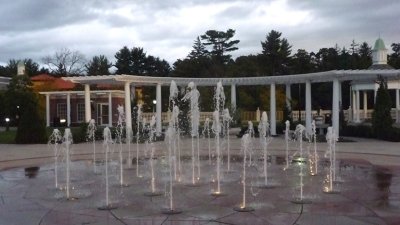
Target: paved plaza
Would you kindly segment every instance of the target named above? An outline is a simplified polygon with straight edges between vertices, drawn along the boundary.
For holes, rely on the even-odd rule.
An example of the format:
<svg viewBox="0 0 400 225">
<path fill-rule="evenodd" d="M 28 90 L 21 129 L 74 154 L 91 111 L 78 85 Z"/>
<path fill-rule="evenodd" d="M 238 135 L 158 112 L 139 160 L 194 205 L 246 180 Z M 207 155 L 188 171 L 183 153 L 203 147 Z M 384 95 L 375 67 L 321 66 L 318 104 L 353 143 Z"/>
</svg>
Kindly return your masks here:
<svg viewBox="0 0 400 225">
<path fill-rule="evenodd" d="M 291 224 L 352 224 L 400 224 L 400 144 L 370 139 L 347 138 L 355 142 L 337 142 L 337 175 L 340 179 L 335 184 L 339 193 L 327 194 L 323 192 L 329 163 L 324 156 L 328 147 L 326 143 L 318 143 L 319 173 L 315 176 L 309 175 L 307 165 L 302 171 L 293 163 L 288 170 L 283 170 L 285 163 L 285 143 L 282 136 L 275 137 L 269 146 L 268 171 L 271 188 L 260 188 L 260 171 L 262 167 L 261 150 L 257 147 L 259 140 L 255 138 L 254 165 L 247 168 L 246 183 L 246 205 L 255 209 L 251 212 L 237 212 L 232 209 L 242 204 L 242 159 L 240 147 L 240 139 L 231 135 L 231 171 L 227 171 L 226 149 L 222 149 L 223 155 L 221 190 L 225 195 L 217 197 L 210 195 L 216 188 L 215 161 L 209 162 L 207 139 L 200 139 L 201 159 L 201 173 L 197 186 L 188 185 L 191 179 L 191 138 L 182 139 L 182 170 L 173 188 L 175 207 L 182 210 L 182 214 L 172 215 L 161 214 L 162 209 L 168 206 L 168 172 L 165 160 L 167 149 L 165 142 L 155 142 L 156 150 L 155 170 L 157 188 L 163 195 L 150 197 L 144 195 L 150 188 L 149 160 L 141 160 L 139 166 L 139 178 L 134 164 L 132 169 L 125 165 L 124 176 L 128 187 L 119 187 L 118 182 L 118 160 L 111 161 L 110 198 L 117 209 L 103 211 L 96 209 L 103 204 L 105 196 L 103 148 L 100 141 L 96 143 L 99 160 L 96 164 L 97 172 L 93 172 L 92 145 L 87 143 L 75 144 L 71 147 L 72 153 L 71 180 L 73 188 L 72 193 L 78 197 L 74 200 L 66 200 L 63 191 L 54 188 L 54 161 L 52 147 L 47 145 L 0 145 L 0 224 L 8 225 L 15 224 L 138 224 Z M 311 204 L 296 204 L 291 202 L 299 195 L 299 173 L 305 174 L 302 178 L 304 196 Z M 61 162 L 59 170 L 59 184 L 65 184 L 65 167 Z M 298 143 L 290 142 L 290 156 L 297 151 Z M 127 144 L 123 146 L 125 160 L 128 154 Z M 136 145 L 132 144 L 132 155 L 136 156 Z M 305 143 L 305 151 L 309 151 L 309 145 Z M 118 154 L 114 153 L 112 157 L 117 160 Z M 140 143 L 139 148 L 144 149 L 145 145 Z"/>
</svg>

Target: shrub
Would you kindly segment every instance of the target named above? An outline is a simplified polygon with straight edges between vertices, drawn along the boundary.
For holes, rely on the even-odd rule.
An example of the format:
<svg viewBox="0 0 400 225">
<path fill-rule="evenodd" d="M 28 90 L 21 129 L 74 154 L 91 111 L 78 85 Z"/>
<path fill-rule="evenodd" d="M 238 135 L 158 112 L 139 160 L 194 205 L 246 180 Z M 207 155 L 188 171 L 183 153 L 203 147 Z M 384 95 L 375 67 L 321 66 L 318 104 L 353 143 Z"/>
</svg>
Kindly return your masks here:
<svg viewBox="0 0 400 225">
<path fill-rule="evenodd" d="M 390 113 L 392 104 L 390 95 L 387 88 L 387 84 L 383 77 L 379 76 L 378 79 L 379 84 L 379 88 L 377 92 L 376 101 L 374 108 L 374 111 L 372 117 L 372 126 L 377 138 L 381 139 L 385 139 L 386 135 L 391 132 L 393 121 Z"/>
</svg>

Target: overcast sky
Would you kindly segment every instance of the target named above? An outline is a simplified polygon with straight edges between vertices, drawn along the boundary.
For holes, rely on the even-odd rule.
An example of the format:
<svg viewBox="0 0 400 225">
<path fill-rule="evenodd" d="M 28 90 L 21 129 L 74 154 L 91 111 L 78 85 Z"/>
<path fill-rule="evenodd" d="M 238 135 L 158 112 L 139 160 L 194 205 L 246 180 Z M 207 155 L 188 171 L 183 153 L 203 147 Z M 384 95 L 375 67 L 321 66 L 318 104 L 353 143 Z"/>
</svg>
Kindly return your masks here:
<svg viewBox="0 0 400 225">
<path fill-rule="evenodd" d="M 332 47 L 336 43 L 341 47 L 348 47 L 353 39 L 357 42 L 367 41 L 371 46 L 380 35 L 389 49 L 392 42 L 400 43 L 400 1 L 396 0 L 221 0 L 217 1 L 207 0 L 0 0 L 0 63 L 4 64 L 10 59 L 30 58 L 39 63 L 44 56 L 53 54 L 62 47 L 80 51 L 89 59 L 96 55 L 105 54 L 112 62 L 116 52 L 124 46 L 133 47 L 143 47 L 147 53 L 167 60 L 172 64 L 176 59 L 186 57 L 189 52 L 196 37 L 211 29 L 224 30 L 231 28 L 236 30 L 235 38 L 240 40 L 239 49 L 234 54 L 236 56 L 261 53 L 261 43 L 268 32 L 273 29 L 280 31 L 293 47 L 293 52 L 300 48 L 314 52 L 323 47 Z"/>
</svg>

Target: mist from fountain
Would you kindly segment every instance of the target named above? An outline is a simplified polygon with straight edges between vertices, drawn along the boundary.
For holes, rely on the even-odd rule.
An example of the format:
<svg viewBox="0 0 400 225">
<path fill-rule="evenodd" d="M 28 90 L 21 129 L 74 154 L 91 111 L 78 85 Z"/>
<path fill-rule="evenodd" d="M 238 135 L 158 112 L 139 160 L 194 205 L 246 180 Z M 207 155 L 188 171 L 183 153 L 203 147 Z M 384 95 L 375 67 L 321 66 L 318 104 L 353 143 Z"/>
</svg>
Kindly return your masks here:
<svg viewBox="0 0 400 225">
<path fill-rule="evenodd" d="M 96 149 L 95 138 L 96 126 L 94 118 L 93 120 L 92 118 L 89 122 L 87 129 L 87 141 L 92 141 L 93 151 L 93 169 L 94 173 L 97 173 L 96 168 Z"/>
<path fill-rule="evenodd" d="M 57 190 L 58 186 L 58 158 L 60 153 L 59 148 L 59 144 L 62 143 L 62 137 L 61 133 L 58 129 L 54 129 L 52 133 L 49 138 L 48 145 L 53 145 L 54 157 L 54 169 L 55 177 L 54 175 L 55 183 L 55 187 Z"/>
<path fill-rule="evenodd" d="M 181 165 L 181 158 L 180 139 L 179 118 L 179 113 L 180 111 L 177 105 L 179 90 L 175 82 L 175 81 L 172 80 L 170 86 L 169 106 L 169 110 L 173 113 L 171 120 L 172 119 L 174 130 L 176 131 L 177 137 L 173 139 L 173 152 L 176 158 L 177 153 L 178 155 L 178 163 L 176 159 L 173 161 L 174 165 L 174 179 L 180 181 L 181 174 L 182 170 Z M 178 176 L 178 172 L 179 174 L 179 179 Z"/>
<path fill-rule="evenodd" d="M 286 158 L 286 167 L 283 169 L 285 170 L 289 169 L 289 139 L 290 141 L 289 135 L 290 127 L 290 123 L 287 119 L 285 122 L 285 142 Z"/>
<path fill-rule="evenodd" d="M 310 174 L 313 175 L 313 176 L 318 174 L 318 161 L 319 159 L 317 151 L 317 144 L 316 127 L 315 120 L 313 120 L 311 126 L 311 134 L 313 142 L 313 150 L 314 148 L 313 155 L 309 158 L 310 166 Z"/>
<path fill-rule="evenodd" d="M 120 170 L 120 174 L 119 178 L 120 184 L 121 187 L 126 186 L 124 187 L 128 186 L 125 182 L 124 184 L 123 161 L 123 151 L 122 138 L 123 136 L 125 119 L 124 108 L 122 105 L 118 105 L 117 109 L 118 113 L 118 118 L 116 130 L 116 143 L 120 144 L 119 145 L 119 158 Z"/>
<path fill-rule="evenodd" d="M 325 181 L 328 185 L 324 187 L 323 192 L 326 193 L 339 193 L 341 192 L 334 187 L 335 176 L 335 172 L 336 168 L 335 167 L 336 161 L 335 157 L 336 147 L 336 143 L 338 140 L 335 131 L 332 127 L 328 127 L 327 131 L 326 138 L 328 145 L 328 149 L 325 154 L 325 157 L 329 157 L 330 164 L 328 173 Z"/>
<path fill-rule="evenodd" d="M 252 121 L 248 121 L 248 128 L 247 133 L 248 133 L 250 137 L 251 143 L 253 143 L 252 139 L 254 138 L 255 134 L 254 127 Z M 249 147 L 248 151 L 249 153 L 249 162 L 251 166 L 252 164 L 252 159 L 253 151 L 252 147 Z"/>
</svg>

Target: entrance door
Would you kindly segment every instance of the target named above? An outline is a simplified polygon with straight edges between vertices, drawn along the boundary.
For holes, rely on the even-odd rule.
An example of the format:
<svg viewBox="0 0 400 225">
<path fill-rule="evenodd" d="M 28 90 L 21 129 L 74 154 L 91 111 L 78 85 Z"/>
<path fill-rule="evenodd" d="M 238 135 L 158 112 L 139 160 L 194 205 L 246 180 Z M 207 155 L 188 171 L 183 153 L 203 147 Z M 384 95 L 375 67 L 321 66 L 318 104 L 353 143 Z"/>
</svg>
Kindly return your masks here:
<svg viewBox="0 0 400 225">
<path fill-rule="evenodd" d="M 109 120 L 109 107 L 107 103 L 98 103 L 97 106 L 97 120 L 99 125 L 110 125 L 108 124 Z"/>
</svg>

